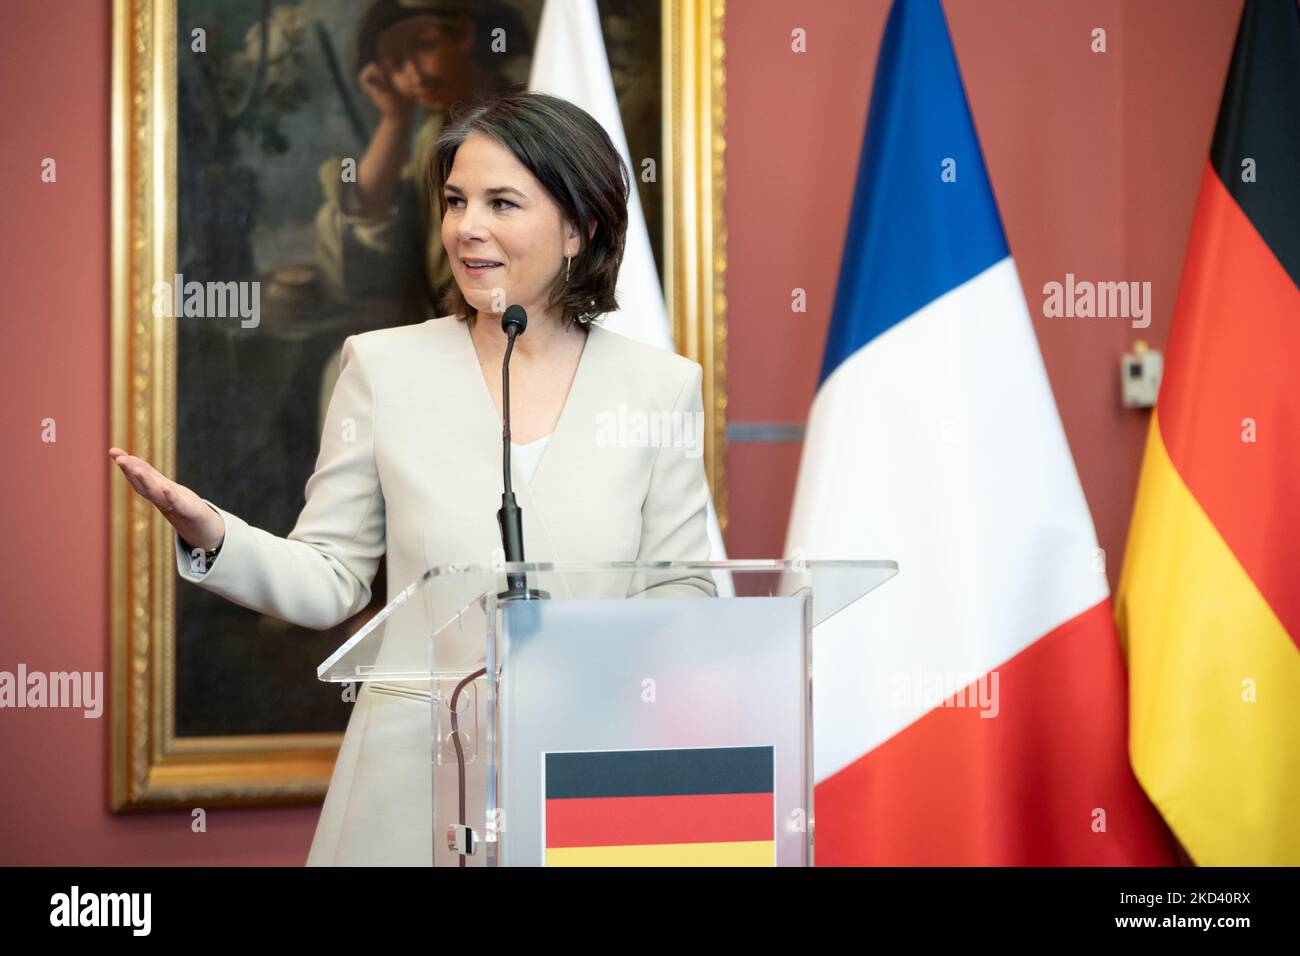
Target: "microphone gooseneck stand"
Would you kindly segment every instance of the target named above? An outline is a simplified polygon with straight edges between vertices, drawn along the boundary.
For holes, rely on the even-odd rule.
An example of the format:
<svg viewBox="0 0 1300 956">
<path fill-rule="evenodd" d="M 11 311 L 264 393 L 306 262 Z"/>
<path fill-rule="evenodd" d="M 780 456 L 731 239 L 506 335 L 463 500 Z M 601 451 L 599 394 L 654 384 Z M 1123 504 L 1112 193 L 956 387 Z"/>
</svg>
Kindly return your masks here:
<svg viewBox="0 0 1300 956">
<path fill-rule="evenodd" d="M 512 486 L 511 459 L 511 409 L 509 385 L 509 364 L 516 337 L 526 331 L 527 317 L 524 309 L 516 304 L 506 309 L 502 319 L 502 329 L 508 336 L 502 370 L 503 408 L 503 490 L 501 507 L 497 515 L 506 562 L 521 562 L 525 561 L 522 525 L 522 513 L 516 501 Z M 498 599 L 538 599 L 550 596 L 527 587 L 526 573 L 512 572 L 507 575 L 507 590 L 498 594 Z"/>
<path fill-rule="evenodd" d="M 508 336 L 502 370 L 503 404 L 503 485 L 502 505 L 497 515 L 506 562 L 521 562 L 525 561 L 522 526 L 522 511 L 518 506 L 512 489 L 509 380 L 509 363 L 515 339 L 527 329 L 527 312 L 519 305 L 510 305 L 502 316 L 502 329 Z M 466 787 L 464 754 L 460 738 L 457 707 L 461 693 L 466 686 L 486 673 L 486 668 L 481 668 L 461 680 L 453 691 L 449 703 L 453 745 L 457 756 L 458 782 L 458 821 L 462 832 L 466 832 Z M 545 591 L 528 588 L 526 572 L 507 572 L 507 590 L 497 593 L 497 600 L 532 600 L 547 599 L 551 596 Z M 459 853 L 459 867 L 466 867 L 466 853 Z"/>
</svg>

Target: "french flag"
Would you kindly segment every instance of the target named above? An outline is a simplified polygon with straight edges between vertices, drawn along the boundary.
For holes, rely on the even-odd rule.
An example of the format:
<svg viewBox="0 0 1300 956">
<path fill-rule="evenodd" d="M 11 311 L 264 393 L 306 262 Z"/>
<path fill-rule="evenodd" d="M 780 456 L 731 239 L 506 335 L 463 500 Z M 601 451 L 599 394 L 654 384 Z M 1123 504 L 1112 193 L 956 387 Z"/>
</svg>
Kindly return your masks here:
<svg viewBox="0 0 1300 956">
<path fill-rule="evenodd" d="M 1151 865 L 1175 862 L 1170 838 L 1134 779 L 1128 760 L 1126 683 L 1102 556 L 1011 258 L 939 0 L 895 0 L 882 42 L 820 382 L 810 413 L 786 551 L 812 558 L 891 558 L 900 564 L 899 576 L 818 628 L 814 646 L 816 863 L 822 865 Z"/>
</svg>

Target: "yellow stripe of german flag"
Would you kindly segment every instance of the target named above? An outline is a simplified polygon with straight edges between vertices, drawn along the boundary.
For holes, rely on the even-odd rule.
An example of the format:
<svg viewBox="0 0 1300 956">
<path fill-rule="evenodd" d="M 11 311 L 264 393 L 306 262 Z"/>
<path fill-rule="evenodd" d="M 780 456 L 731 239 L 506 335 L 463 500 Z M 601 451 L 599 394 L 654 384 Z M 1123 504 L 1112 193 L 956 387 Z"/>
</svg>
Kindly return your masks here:
<svg viewBox="0 0 1300 956">
<path fill-rule="evenodd" d="M 1117 617 L 1128 657 L 1132 690 L 1130 750 L 1136 776 L 1189 853 L 1199 865 L 1295 865 L 1300 859 L 1300 652 L 1177 472 L 1161 437 L 1158 410 L 1150 428 L 1117 603 Z"/>
<path fill-rule="evenodd" d="M 559 848 L 550 847 L 545 850 L 546 866 L 580 866 L 603 867 L 632 866 L 691 866 L 710 867 L 773 866 L 775 857 L 775 841 L 762 841 L 707 843 L 687 843 L 652 845 L 619 845 Z"/>
</svg>

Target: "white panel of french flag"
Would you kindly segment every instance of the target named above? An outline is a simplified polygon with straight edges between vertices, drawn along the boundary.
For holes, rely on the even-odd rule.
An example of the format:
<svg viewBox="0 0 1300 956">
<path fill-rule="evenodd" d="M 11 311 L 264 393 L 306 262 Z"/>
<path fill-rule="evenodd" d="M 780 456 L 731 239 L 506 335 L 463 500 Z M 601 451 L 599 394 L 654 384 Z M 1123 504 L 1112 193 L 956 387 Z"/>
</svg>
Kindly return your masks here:
<svg viewBox="0 0 1300 956">
<path fill-rule="evenodd" d="M 939 0 L 896 0 L 882 43 L 819 389 L 810 414 L 786 550 L 810 558 L 887 558 L 899 561 L 900 575 L 819 627 L 813 644 L 817 855 L 818 864 L 1067 864 L 1168 862 L 1168 841 L 1128 768 L 1125 746 L 1125 678 L 1111 613 L 1104 565 L 998 212 Z"/>
</svg>

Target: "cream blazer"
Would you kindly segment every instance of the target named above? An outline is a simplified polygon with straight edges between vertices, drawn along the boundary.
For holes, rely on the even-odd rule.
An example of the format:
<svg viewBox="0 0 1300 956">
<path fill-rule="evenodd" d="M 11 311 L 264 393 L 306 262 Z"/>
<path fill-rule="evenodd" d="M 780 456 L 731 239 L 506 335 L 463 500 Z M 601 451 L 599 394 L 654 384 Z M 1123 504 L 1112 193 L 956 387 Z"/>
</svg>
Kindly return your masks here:
<svg viewBox="0 0 1300 956">
<path fill-rule="evenodd" d="M 338 379 L 327 410 L 316 467 L 305 488 L 305 505 L 291 533 L 283 538 L 255 528 L 211 501 L 226 523 L 222 551 L 203 574 L 191 570 L 189 556 L 175 537 L 177 567 L 180 577 L 246 607 L 303 626 L 325 630 L 367 607 L 379 558 L 387 554 L 388 600 L 433 564 L 490 562 L 501 546 L 496 516 L 501 496 L 501 423 L 464 321 L 450 316 L 349 337 L 343 345 Z M 708 560 L 707 490 L 696 422 L 702 420 L 701 367 L 693 361 L 593 325 L 560 416 L 530 483 L 514 466 L 513 485 L 523 515 L 525 554 L 528 561 Z M 357 696 L 307 863 L 429 865 L 432 861 L 429 703 L 367 687 Z M 658 444 L 628 438 L 627 422 L 640 414 L 693 423 L 673 441 L 662 427 Z M 663 596 L 716 594 L 711 577 L 673 576 L 654 587 Z"/>
</svg>

